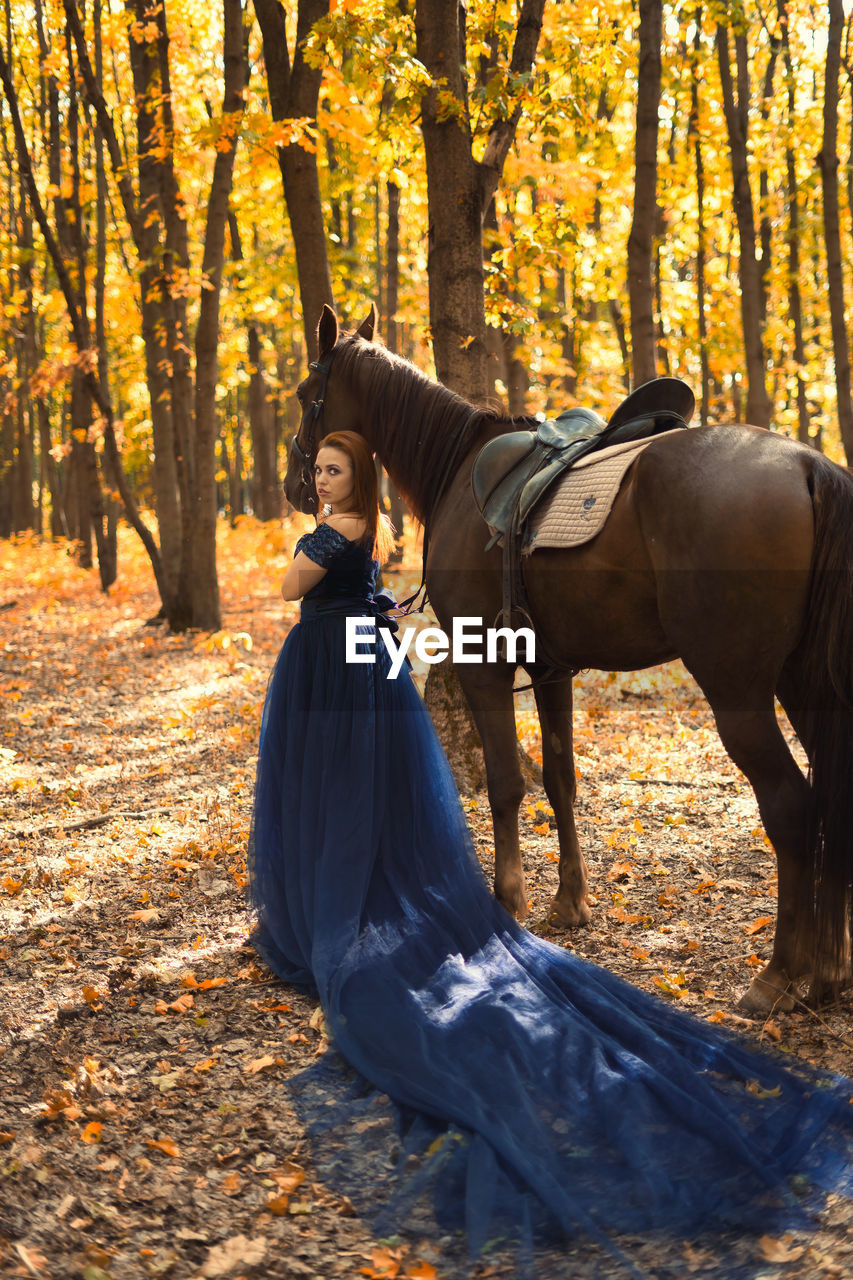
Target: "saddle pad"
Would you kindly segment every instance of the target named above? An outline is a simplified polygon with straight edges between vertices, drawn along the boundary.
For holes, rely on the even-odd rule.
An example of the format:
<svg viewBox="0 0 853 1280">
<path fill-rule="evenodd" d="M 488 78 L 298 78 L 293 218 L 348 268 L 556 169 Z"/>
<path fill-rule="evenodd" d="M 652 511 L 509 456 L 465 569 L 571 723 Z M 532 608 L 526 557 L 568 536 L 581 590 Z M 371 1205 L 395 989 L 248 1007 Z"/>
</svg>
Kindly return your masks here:
<svg viewBox="0 0 853 1280">
<path fill-rule="evenodd" d="M 528 532 L 521 554 L 526 555 L 539 548 L 577 546 L 589 541 L 599 533 L 608 516 L 627 470 L 645 448 L 661 435 L 608 447 L 584 457 L 555 482 L 529 519 Z"/>
</svg>

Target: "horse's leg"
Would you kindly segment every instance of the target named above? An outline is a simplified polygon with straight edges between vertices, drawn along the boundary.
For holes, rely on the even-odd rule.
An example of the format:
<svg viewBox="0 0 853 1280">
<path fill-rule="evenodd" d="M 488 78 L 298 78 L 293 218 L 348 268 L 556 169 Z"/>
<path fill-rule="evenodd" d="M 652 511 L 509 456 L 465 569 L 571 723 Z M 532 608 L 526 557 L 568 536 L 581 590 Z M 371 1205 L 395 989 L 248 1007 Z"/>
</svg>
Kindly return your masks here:
<svg viewBox="0 0 853 1280">
<path fill-rule="evenodd" d="M 809 963 L 806 967 L 814 969 L 809 991 L 810 998 L 816 1005 L 829 996 L 837 996 L 841 989 L 850 984 L 852 975 L 850 943 L 838 954 L 818 949 L 813 935 L 808 926 L 812 921 L 806 921 L 802 927 L 802 938 L 798 944 Z M 777 695 L 799 740 L 809 759 L 813 760 L 814 743 L 811 739 L 816 732 L 815 717 L 809 714 L 806 702 L 807 680 L 802 652 L 798 651 L 784 665 L 777 687 Z M 814 873 L 809 863 L 809 877 L 805 891 L 813 895 Z M 812 902 L 812 896 L 805 901 Z"/>
<path fill-rule="evenodd" d="M 495 848 L 494 892 L 498 901 L 520 920 L 528 913 L 519 840 L 519 811 L 525 788 L 518 752 L 512 688 L 512 668 L 507 668 L 499 678 L 490 673 L 490 668 L 484 665 L 455 668 L 482 740 L 486 770 L 488 795 L 492 817 Z"/>
<path fill-rule="evenodd" d="M 548 924 L 558 928 L 567 928 L 587 924 L 591 916 L 587 896 L 587 880 L 585 863 L 579 846 L 574 813 L 576 782 L 573 747 L 572 711 L 573 707 L 571 676 L 535 684 L 534 688 L 542 735 L 543 783 L 555 816 L 560 848 L 559 887 L 549 909 Z"/>
<path fill-rule="evenodd" d="M 753 1013 L 765 1013 L 775 1008 L 790 1009 L 794 1002 L 788 991 L 810 969 L 811 944 L 801 907 L 811 902 L 812 884 L 806 855 L 809 802 L 809 785 L 790 753 L 778 725 L 771 697 L 752 698 L 743 690 L 741 708 L 733 709 L 728 698 L 723 709 L 709 696 L 723 745 L 736 765 L 744 772 L 754 791 L 764 827 L 776 853 L 778 873 L 777 921 L 772 956 L 766 967 L 758 974 L 738 1004 L 741 1009 Z"/>
</svg>

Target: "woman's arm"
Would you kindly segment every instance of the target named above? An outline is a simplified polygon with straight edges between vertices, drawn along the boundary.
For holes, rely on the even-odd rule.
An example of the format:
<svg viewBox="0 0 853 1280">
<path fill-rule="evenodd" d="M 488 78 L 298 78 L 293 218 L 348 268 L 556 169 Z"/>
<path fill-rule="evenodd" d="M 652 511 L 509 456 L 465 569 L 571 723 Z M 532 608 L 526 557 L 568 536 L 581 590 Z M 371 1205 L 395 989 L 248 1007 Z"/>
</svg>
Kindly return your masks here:
<svg viewBox="0 0 853 1280">
<path fill-rule="evenodd" d="M 327 572 L 327 568 L 320 566 L 310 559 L 305 553 L 300 551 L 295 557 L 285 574 L 281 588 L 282 598 L 286 601 L 299 599 L 320 582 Z"/>
<path fill-rule="evenodd" d="M 319 583 L 327 572 L 327 566 L 321 566 L 300 550 L 286 572 L 282 583 L 281 594 L 284 600 L 289 601 L 299 599 Z M 359 515 L 341 514 L 327 517 L 323 523 L 334 529 L 349 541 L 356 541 L 365 534 L 367 525 Z"/>
</svg>

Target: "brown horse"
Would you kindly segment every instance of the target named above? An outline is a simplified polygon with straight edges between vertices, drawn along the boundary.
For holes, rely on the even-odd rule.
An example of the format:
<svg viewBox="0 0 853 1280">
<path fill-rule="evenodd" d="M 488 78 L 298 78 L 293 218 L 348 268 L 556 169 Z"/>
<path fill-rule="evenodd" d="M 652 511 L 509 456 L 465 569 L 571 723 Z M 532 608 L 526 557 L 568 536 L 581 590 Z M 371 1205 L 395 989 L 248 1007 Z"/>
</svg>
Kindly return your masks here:
<svg viewBox="0 0 853 1280">
<path fill-rule="evenodd" d="M 814 451 L 767 431 L 738 424 L 673 431 L 648 444 L 626 476 L 606 526 L 591 542 L 573 549 L 540 549 L 524 560 L 524 586 L 537 637 L 566 673 L 534 685 L 542 733 L 544 785 L 554 811 L 560 843 L 559 885 L 549 916 L 554 926 L 578 926 L 589 920 L 586 873 L 572 814 L 576 787 L 572 741 L 572 669 L 636 670 L 680 657 L 710 702 L 723 745 L 753 787 L 778 863 L 778 922 L 771 960 L 741 999 L 741 1007 L 757 1012 L 789 1004 L 798 982 L 811 975 L 813 997 L 846 976 L 853 872 L 853 477 Z M 480 616 L 489 626 L 501 608 L 501 551 L 484 549 L 490 535 L 471 494 L 472 461 L 485 441 L 520 424 L 475 407 L 373 342 L 374 311 L 355 333 L 340 335 L 334 311 L 325 307 L 319 327 L 320 358 L 296 392 L 304 409 L 284 482 L 288 498 L 300 511 L 317 510 L 311 470 L 318 440 L 332 428 L 362 432 L 428 532 L 427 590 L 442 627 L 449 631 L 455 615 Z M 517 753 L 510 663 L 456 666 L 483 741 L 495 841 L 495 893 L 520 918 L 526 908 L 517 816 L 524 789 Z M 774 711 L 777 694 L 810 758 L 806 780 L 785 743 Z"/>
</svg>

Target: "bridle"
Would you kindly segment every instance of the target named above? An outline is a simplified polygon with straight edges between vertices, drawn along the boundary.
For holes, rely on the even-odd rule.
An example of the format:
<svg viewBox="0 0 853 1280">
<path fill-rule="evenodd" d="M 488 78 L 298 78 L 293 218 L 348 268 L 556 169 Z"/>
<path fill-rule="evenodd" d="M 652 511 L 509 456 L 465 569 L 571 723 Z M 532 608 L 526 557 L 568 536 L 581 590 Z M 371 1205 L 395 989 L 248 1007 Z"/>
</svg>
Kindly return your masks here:
<svg viewBox="0 0 853 1280">
<path fill-rule="evenodd" d="M 317 445 L 322 434 L 321 429 L 324 413 L 326 388 L 335 348 L 334 346 L 324 362 L 309 362 L 309 370 L 320 373 L 321 379 L 318 395 L 303 413 L 299 428 L 293 438 L 290 448 L 291 457 L 295 456 L 301 468 L 301 480 L 304 488 L 310 491 L 306 504 L 315 509 L 317 505 L 317 497 L 312 495 L 314 485 L 313 466 L 313 459 L 317 451 Z M 299 436 L 307 425 L 307 439 L 304 445 L 300 444 Z"/>
</svg>

